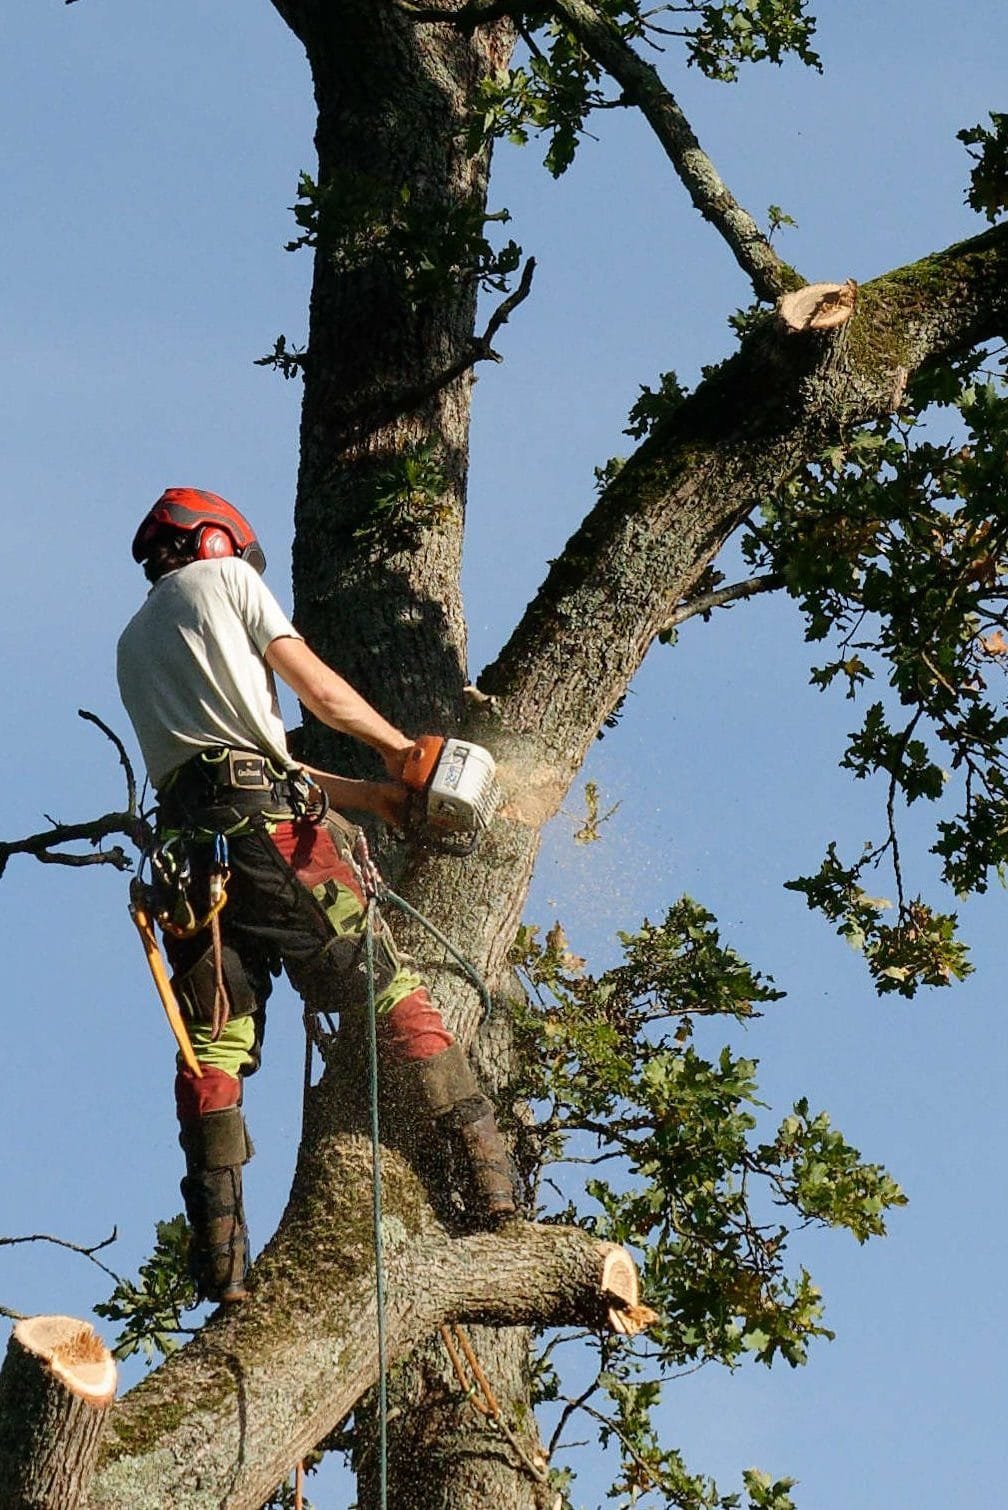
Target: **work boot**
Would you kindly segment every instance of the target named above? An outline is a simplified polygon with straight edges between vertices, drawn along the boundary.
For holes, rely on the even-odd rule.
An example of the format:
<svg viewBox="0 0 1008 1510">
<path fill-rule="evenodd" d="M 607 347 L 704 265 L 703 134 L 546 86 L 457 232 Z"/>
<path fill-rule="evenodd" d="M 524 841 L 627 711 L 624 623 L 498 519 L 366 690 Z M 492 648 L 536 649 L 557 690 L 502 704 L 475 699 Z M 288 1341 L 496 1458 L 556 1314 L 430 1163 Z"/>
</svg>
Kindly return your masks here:
<svg viewBox="0 0 1008 1510">
<path fill-rule="evenodd" d="M 493 1105 L 481 1091 L 461 1046 L 455 1042 L 439 1053 L 398 1067 L 414 1084 L 416 1091 L 434 1119 L 446 1124 L 459 1148 L 471 1185 L 471 1215 L 484 1226 L 493 1226 L 516 1213 L 515 1174 L 511 1160 L 496 1123 Z"/>
<path fill-rule="evenodd" d="M 248 1268 L 248 1236 L 242 1200 L 242 1166 L 251 1157 L 252 1147 L 238 1106 L 206 1113 L 181 1129 L 179 1141 L 186 1155 L 187 1173 L 180 1185 L 191 1229 L 188 1265 L 199 1299 L 234 1305 L 248 1298 L 244 1283 Z"/>
<path fill-rule="evenodd" d="M 516 1214 L 515 1173 L 513 1165 L 496 1123 L 493 1106 L 485 1096 L 479 1096 L 454 1109 L 448 1117 L 459 1138 L 478 1204 L 487 1217 L 489 1225 L 495 1225 Z"/>
</svg>

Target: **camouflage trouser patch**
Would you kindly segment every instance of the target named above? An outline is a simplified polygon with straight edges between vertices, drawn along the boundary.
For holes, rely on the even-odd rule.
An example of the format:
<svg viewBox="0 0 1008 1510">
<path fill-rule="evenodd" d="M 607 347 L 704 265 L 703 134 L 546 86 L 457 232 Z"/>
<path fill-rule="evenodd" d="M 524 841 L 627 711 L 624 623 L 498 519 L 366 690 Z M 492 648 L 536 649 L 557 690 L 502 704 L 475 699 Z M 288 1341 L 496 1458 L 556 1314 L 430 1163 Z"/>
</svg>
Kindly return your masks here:
<svg viewBox="0 0 1008 1510">
<path fill-rule="evenodd" d="M 351 889 L 334 878 L 313 887 L 312 892 L 330 923 L 334 937 L 325 947 L 314 964 L 315 970 L 330 968 L 339 976 L 349 969 L 360 970 L 364 963 L 366 908 Z M 427 992 L 423 979 L 411 964 L 400 955 L 390 931 L 376 908 L 372 909 L 372 918 L 376 1013 L 383 1017 L 408 997 L 419 991 Z M 348 943 L 351 947 L 352 957 L 345 954 Z"/>
<path fill-rule="evenodd" d="M 166 948 L 187 1013 L 193 1047 L 200 1064 L 236 1076 L 249 1076 L 258 1066 L 272 978 L 282 967 L 311 1010 L 334 1013 L 358 1012 L 367 1002 L 365 939 L 367 900 L 352 848 L 355 830 L 336 816 L 320 824 L 293 817 L 288 821 L 258 822 L 230 840 L 228 900 L 220 916 L 222 962 L 231 1005 L 231 1018 L 215 1041 L 207 1019 L 214 974 L 207 929 L 187 939 L 166 938 Z M 375 908 L 373 915 L 376 1006 L 393 1058 L 423 1058 L 434 1051 L 435 1042 L 452 1043 L 424 981 L 411 960 L 399 952 L 388 927 Z M 212 861 L 212 845 L 192 844 L 194 890 Z"/>
</svg>

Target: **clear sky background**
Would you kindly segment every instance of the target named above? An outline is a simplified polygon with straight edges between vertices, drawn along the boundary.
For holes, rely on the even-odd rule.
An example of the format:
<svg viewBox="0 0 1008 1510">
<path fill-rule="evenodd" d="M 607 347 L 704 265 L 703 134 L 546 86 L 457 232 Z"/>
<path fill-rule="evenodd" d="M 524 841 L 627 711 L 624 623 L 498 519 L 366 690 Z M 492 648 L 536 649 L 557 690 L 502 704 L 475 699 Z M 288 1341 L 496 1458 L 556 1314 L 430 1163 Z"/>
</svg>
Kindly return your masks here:
<svg viewBox="0 0 1008 1510">
<path fill-rule="evenodd" d="M 852 851 L 882 829 L 883 794 L 836 771 L 851 706 L 810 689 L 800 622 L 788 604 L 762 600 L 685 629 L 676 649 L 655 649 L 633 687 L 620 728 L 595 747 L 585 773 L 619 809 L 589 849 L 571 842 L 582 811 L 576 792 L 549 835 L 527 916 L 547 926 L 559 915 L 575 948 L 599 968 L 615 958 L 614 934 L 689 891 L 719 915 L 726 938 L 789 993 L 732 1043 L 761 1060 L 761 1085 L 776 1114 L 804 1093 L 904 1184 L 911 1200 L 887 1239 L 861 1249 L 844 1235 L 813 1236 L 795 1248 L 824 1290 L 836 1342 L 817 1346 L 806 1369 L 705 1370 L 668 1387 L 668 1439 L 729 1490 L 747 1464 L 796 1477 L 800 1510 L 941 1510 L 1002 1505 L 1005 1367 L 999 1320 L 1004 1287 L 1005 899 L 1000 891 L 965 909 L 977 972 L 965 986 L 907 1003 L 875 1000 L 862 963 L 780 882 L 815 867 L 834 834 Z M 280 332 L 302 344 L 310 260 L 283 253 L 299 169 L 313 167 L 311 91 L 302 49 L 264 0 L 16 1 L 2 21 L 0 310 L 4 361 L 3 637 L 9 761 L 0 792 L 0 838 L 119 807 L 123 789 L 112 746 L 75 716 L 85 706 L 125 732 L 111 670 L 115 639 L 145 590 L 128 548 L 137 520 L 165 485 L 204 485 L 232 499 L 256 522 L 270 559 L 268 579 L 287 605 L 300 388 L 252 365 Z M 473 673 L 493 654 L 592 497 L 592 468 L 633 444 L 620 433 L 639 384 L 672 367 L 686 383 L 731 348 L 725 316 L 750 296 L 727 251 L 697 214 L 641 122 L 607 115 L 564 181 L 549 181 L 533 147 L 499 152 L 491 206 L 511 208 L 515 235 L 539 261 L 534 294 L 499 338 L 507 365 L 481 369 L 476 398 L 467 574 Z M 673 75 L 677 95 L 733 191 L 758 217 L 774 202 L 799 221 L 781 247 L 809 279 L 865 279 L 982 228 L 961 202 L 969 164 L 954 133 L 1002 106 L 1008 24 L 1003 0 L 944 6 L 929 0 L 822 0 L 819 39 L 826 74 L 760 65 L 731 88 Z M 65 871 L 19 859 L 0 883 L 0 966 L 5 1044 L 0 1120 L 5 1175 L 0 1234 L 52 1233 L 85 1244 L 119 1229 L 107 1261 L 127 1274 L 150 1249 L 155 1221 L 180 1209 L 170 1041 L 125 909 L 126 879 L 109 870 Z M 285 1201 L 299 1128 L 302 1045 L 297 1004 L 277 993 L 261 1075 L 250 1085 L 246 1108 L 259 1153 L 246 1178 L 254 1243 L 266 1241 Z M 110 1284 L 81 1258 L 40 1244 L 0 1248 L 0 1305 L 86 1315 Z M 342 1510 L 349 1490 L 334 1473 L 310 1493 L 321 1510 Z M 929 878 L 927 827 L 913 824 L 915 878 Z M 584 1480 L 575 1502 L 593 1507 L 596 1478 Z"/>
</svg>

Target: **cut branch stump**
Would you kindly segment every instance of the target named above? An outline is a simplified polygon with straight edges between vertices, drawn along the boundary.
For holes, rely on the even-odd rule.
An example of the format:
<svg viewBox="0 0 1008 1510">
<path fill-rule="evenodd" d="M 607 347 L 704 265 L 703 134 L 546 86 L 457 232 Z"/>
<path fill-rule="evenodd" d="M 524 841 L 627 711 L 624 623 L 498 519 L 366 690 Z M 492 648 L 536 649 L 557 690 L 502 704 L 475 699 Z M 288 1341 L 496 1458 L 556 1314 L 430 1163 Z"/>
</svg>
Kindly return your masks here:
<svg viewBox="0 0 1008 1510">
<path fill-rule="evenodd" d="M 26 1318 L 15 1325 L 0 1374 L 0 1492 L 5 1510 L 75 1510 L 86 1492 L 94 1472 L 102 1429 L 116 1393 L 115 1361 L 89 1323 L 71 1317 L 52 1315 Z"/>
<path fill-rule="evenodd" d="M 852 278 L 842 284 L 823 282 L 808 284 L 797 290 L 786 294 L 777 301 L 777 316 L 788 330 L 795 332 L 810 330 L 822 331 L 837 328 L 848 321 L 856 308 L 858 285 Z"/>
</svg>

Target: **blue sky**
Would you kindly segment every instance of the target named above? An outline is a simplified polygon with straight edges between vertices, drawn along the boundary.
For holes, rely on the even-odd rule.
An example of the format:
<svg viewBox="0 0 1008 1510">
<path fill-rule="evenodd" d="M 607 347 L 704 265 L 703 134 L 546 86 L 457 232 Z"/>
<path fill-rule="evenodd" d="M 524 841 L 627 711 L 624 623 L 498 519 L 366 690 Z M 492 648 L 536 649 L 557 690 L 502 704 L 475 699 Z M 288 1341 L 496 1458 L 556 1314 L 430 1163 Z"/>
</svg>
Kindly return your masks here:
<svg viewBox="0 0 1008 1510">
<path fill-rule="evenodd" d="M 1003 894 L 966 909 L 977 972 L 965 987 L 908 1003 L 876 1002 L 860 962 L 779 883 L 816 865 L 831 835 L 854 847 L 881 828 L 881 793 L 849 783 L 835 767 L 851 707 L 811 691 L 799 620 L 787 604 L 761 601 L 685 630 L 676 649 L 656 649 L 634 685 L 621 726 L 594 749 L 586 773 L 619 808 L 596 846 L 577 848 L 578 794 L 550 832 L 528 912 L 533 921 L 563 920 L 575 948 L 600 966 L 614 958 L 614 934 L 687 891 L 718 912 L 726 937 L 789 993 L 737 1042 L 761 1061 L 761 1087 L 777 1111 L 804 1092 L 871 1158 L 885 1162 L 911 1195 L 888 1240 L 860 1249 L 844 1236 L 815 1237 L 797 1250 L 823 1288 L 836 1338 L 802 1370 L 701 1371 L 667 1391 L 668 1437 L 729 1489 L 749 1463 L 796 1476 L 801 1510 L 931 1510 L 1000 1503 L 1005 1365 L 988 1319 L 1001 1298 L 1005 1229 L 999 1200 L 1005 1056 Z M 303 341 L 309 259 L 283 253 L 299 169 L 313 166 L 311 89 L 301 49 L 264 0 L 179 0 L 169 9 L 134 0 L 13 5 L 3 23 L 2 125 L 5 545 L 1 615 L 12 760 L 0 797 L 0 837 L 116 807 L 122 792 L 113 750 L 75 715 L 83 705 L 123 730 L 111 666 L 115 638 L 144 591 L 127 547 L 139 516 L 164 485 L 189 483 L 219 490 L 256 520 L 270 558 L 269 581 L 287 603 L 299 388 L 251 365 L 280 332 Z M 725 315 L 749 299 L 744 281 L 640 124 L 608 116 L 559 185 L 539 167 L 534 147 L 499 151 L 491 197 L 538 264 L 534 293 L 498 340 L 508 362 L 481 369 L 476 394 L 466 585 L 474 672 L 494 652 L 592 496 L 592 468 L 631 445 L 621 431 L 638 385 L 673 367 L 687 383 L 731 346 Z M 961 201 L 968 163 L 954 132 L 999 107 L 1008 33 L 1003 4 L 824 3 L 818 39 L 826 74 L 761 66 L 731 89 L 680 74 L 675 91 L 733 191 L 758 217 L 774 202 L 799 221 L 781 247 L 809 278 L 866 278 L 980 229 Z M 109 871 L 71 872 L 14 860 L 0 890 L 7 1071 L 0 1108 L 6 1175 L 2 1232 L 94 1241 L 119 1227 L 110 1264 L 128 1273 L 149 1248 L 155 1220 L 179 1209 L 170 1045 L 125 910 L 125 880 Z M 264 1242 L 284 1202 L 299 1128 L 300 1014 L 286 996 L 273 1007 L 265 1068 L 249 1088 L 248 1115 L 259 1152 L 247 1175 L 254 1241 Z M 82 1260 L 39 1244 L 0 1250 L 0 1304 L 84 1314 L 108 1283 Z M 334 1475 L 312 1495 L 325 1510 L 346 1504 L 346 1487 Z"/>
</svg>

